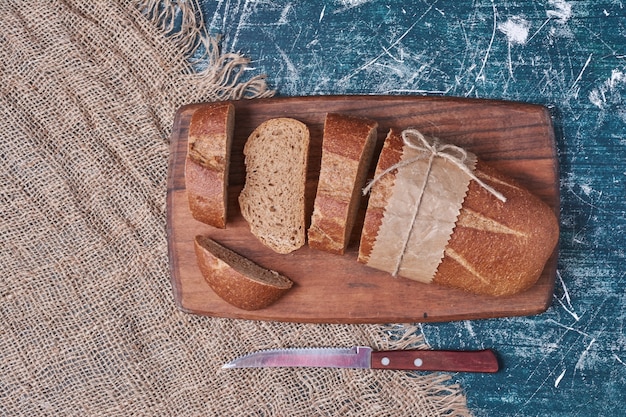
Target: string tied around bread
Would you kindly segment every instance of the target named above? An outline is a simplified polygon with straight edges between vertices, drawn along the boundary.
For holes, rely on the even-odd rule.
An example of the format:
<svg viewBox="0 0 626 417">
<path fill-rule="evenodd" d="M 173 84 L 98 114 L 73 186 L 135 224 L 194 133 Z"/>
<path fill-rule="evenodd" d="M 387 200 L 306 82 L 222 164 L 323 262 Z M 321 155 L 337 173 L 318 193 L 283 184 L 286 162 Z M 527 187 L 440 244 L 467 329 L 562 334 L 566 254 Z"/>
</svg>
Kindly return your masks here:
<svg viewBox="0 0 626 417">
<path fill-rule="evenodd" d="M 372 188 L 381 178 L 395 170 L 412 164 L 420 160 L 427 158 L 429 159 L 429 170 L 426 174 L 428 177 L 434 158 L 439 157 L 446 159 L 452 163 L 473 180 L 499 200 L 506 203 L 506 197 L 501 193 L 478 178 L 466 164 L 467 156 L 467 152 L 462 148 L 454 145 L 443 143 L 436 137 L 432 137 L 430 142 L 421 132 L 415 129 L 405 129 L 401 134 L 404 144 L 409 147 L 416 150 L 421 151 L 420 155 L 397 163 L 388 168 L 373 178 L 363 190 L 363 195 L 368 194 Z M 426 182 L 423 183 L 425 188 Z"/>
<path fill-rule="evenodd" d="M 364 195 L 370 192 L 374 184 L 379 181 L 382 177 L 395 170 L 412 164 L 424 159 L 428 160 L 425 176 L 425 180 L 421 182 L 421 186 L 413 213 L 413 217 L 409 223 L 410 226 L 408 234 L 402 242 L 402 247 L 391 271 L 392 276 L 397 276 L 400 270 L 411 234 L 415 225 L 415 221 L 417 217 L 421 207 L 424 194 L 433 166 L 433 162 L 435 158 L 442 158 L 450 162 L 465 174 L 502 202 L 506 202 L 505 196 L 487 184 L 482 181 L 473 173 L 473 169 L 468 166 L 468 153 L 462 148 L 454 145 L 443 143 L 437 138 L 433 136 L 429 141 L 420 131 L 413 129 L 408 129 L 403 131 L 401 135 L 404 143 L 408 147 L 420 152 L 417 156 L 398 162 L 376 176 L 363 190 Z"/>
</svg>

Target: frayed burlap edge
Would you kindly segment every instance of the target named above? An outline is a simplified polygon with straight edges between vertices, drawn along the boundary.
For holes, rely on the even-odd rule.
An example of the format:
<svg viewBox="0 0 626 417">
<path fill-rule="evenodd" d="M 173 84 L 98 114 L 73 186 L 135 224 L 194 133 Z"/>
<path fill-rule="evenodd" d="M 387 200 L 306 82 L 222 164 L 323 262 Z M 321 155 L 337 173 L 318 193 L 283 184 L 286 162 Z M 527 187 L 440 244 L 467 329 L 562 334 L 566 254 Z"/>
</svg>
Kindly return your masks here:
<svg viewBox="0 0 626 417">
<path fill-rule="evenodd" d="M 151 24 L 155 25 L 176 47 L 179 53 L 178 59 L 185 63 L 186 71 L 181 76 L 181 82 L 192 83 L 201 91 L 205 92 L 205 101 L 219 101 L 270 97 L 274 95 L 275 91 L 268 88 L 266 81 L 266 75 L 258 75 L 243 81 L 244 70 L 250 62 L 249 58 L 237 53 L 222 53 L 220 49 L 220 35 L 211 36 L 207 33 L 200 8 L 195 0 L 181 2 L 174 0 L 161 1 L 157 0 L 135 0 L 135 5 Z"/>
</svg>

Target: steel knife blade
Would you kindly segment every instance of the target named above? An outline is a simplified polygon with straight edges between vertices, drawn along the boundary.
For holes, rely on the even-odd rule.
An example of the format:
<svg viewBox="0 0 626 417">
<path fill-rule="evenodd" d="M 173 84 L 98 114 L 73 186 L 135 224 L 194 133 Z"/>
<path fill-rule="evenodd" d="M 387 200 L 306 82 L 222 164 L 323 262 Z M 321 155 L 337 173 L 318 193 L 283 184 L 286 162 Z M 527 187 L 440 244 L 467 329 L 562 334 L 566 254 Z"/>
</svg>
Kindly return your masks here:
<svg viewBox="0 0 626 417">
<path fill-rule="evenodd" d="M 494 352 L 489 349 L 469 351 L 437 350 L 402 350 L 374 351 L 371 347 L 361 346 L 356 346 L 349 348 L 297 348 L 262 350 L 237 358 L 223 366 L 222 369 L 243 368 L 288 367 L 362 368 L 404 370 L 463 372 L 476 372 L 493 373 L 498 371 L 499 367 L 498 360 Z"/>
</svg>

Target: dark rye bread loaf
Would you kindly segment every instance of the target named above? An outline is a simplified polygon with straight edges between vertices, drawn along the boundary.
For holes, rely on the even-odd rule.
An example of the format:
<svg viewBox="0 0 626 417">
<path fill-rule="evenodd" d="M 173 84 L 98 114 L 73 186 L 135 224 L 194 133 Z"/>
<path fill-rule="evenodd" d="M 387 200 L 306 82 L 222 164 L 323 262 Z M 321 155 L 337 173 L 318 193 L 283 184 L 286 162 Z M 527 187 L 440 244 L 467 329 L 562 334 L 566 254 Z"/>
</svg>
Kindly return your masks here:
<svg viewBox="0 0 626 417">
<path fill-rule="evenodd" d="M 267 307 L 275 302 L 280 298 L 292 287 L 293 283 L 290 279 L 274 271 L 263 268 L 244 257 L 221 245 L 206 236 L 196 236 L 194 246 L 198 265 L 205 280 L 217 295 L 230 304 L 245 310 L 257 310 Z"/>
<path fill-rule="evenodd" d="M 321 167 L 311 223 L 308 232 L 308 243 L 310 247 L 338 254 L 344 254 L 355 220 L 361 197 L 361 190 L 365 182 L 377 137 L 377 122 L 371 120 L 333 113 L 326 115 L 323 134 Z"/>
<path fill-rule="evenodd" d="M 305 198 L 309 145 L 309 131 L 306 125 L 297 120 L 289 118 L 278 118 L 268 120 L 257 127 L 249 137 L 244 147 L 246 174 L 245 186 L 238 197 L 242 215 L 250 225 L 250 230 L 264 245 L 281 254 L 289 253 L 303 246 L 306 239 Z"/>
<path fill-rule="evenodd" d="M 515 294 L 529 288 L 538 280 L 548 259 L 552 254 L 558 242 L 559 230 L 557 218 L 551 208 L 516 182 L 479 160 L 474 173 L 479 179 L 506 197 L 506 202 L 501 201 L 474 180 L 470 181 L 469 188 L 453 231 L 444 251 L 444 256 L 438 267 L 432 283 L 459 288 L 473 293 L 500 296 Z M 358 258 L 360 262 L 367 263 L 381 226 L 386 204 L 391 195 L 396 170 L 383 177 L 370 197 L 363 229 Z M 399 163 L 403 150 L 403 142 L 400 133 L 391 131 L 382 150 L 376 170 L 377 174 Z"/>
<path fill-rule="evenodd" d="M 185 182 L 190 211 L 194 219 L 215 227 L 222 228 L 226 227 L 227 211 L 227 198 L 229 163 L 234 125 L 234 107 L 232 103 L 223 102 L 201 107 L 193 113 L 189 124 L 188 149 L 185 166 Z"/>
</svg>

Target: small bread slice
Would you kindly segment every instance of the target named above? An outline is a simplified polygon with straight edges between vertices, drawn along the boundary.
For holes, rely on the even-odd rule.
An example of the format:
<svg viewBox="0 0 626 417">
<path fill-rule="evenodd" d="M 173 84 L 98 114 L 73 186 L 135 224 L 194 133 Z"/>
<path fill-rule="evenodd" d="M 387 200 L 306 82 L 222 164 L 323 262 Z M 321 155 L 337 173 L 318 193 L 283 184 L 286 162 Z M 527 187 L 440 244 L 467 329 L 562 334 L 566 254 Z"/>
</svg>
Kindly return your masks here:
<svg viewBox="0 0 626 417">
<path fill-rule="evenodd" d="M 194 112 L 190 121 L 188 139 L 188 150 L 185 166 L 185 182 L 190 210 L 193 218 L 199 221 L 218 228 L 225 228 L 227 216 L 227 196 L 229 164 L 234 125 L 234 107 L 232 103 L 224 102 L 203 106 Z"/>
<path fill-rule="evenodd" d="M 246 310 L 256 310 L 268 307 L 279 299 L 292 287 L 293 283 L 290 279 L 274 271 L 263 268 L 244 257 L 223 246 L 206 236 L 196 236 L 194 243 L 197 262 L 205 280 L 217 295 L 225 301 L 238 308 Z"/>
<path fill-rule="evenodd" d="M 305 124 L 297 120 L 289 118 L 274 118 L 266 121 L 257 127 L 249 137 L 244 147 L 246 174 L 245 186 L 238 197 L 242 215 L 249 224 L 251 232 L 266 246 L 281 254 L 289 253 L 303 246 L 306 240 L 305 205 L 305 194 L 309 147 L 309 130 Z"/>
<path fill-rule="evenodd" d="M 321 167 L 311 224 L 307 234 L 309 247 L 343 255 L 348 244 L 359 206 L 361 194 L 367 175 L 377 137 L 377 122 L 367 119 L 332 113 L 326 115 L 324 126 Z"/>
</svg>

